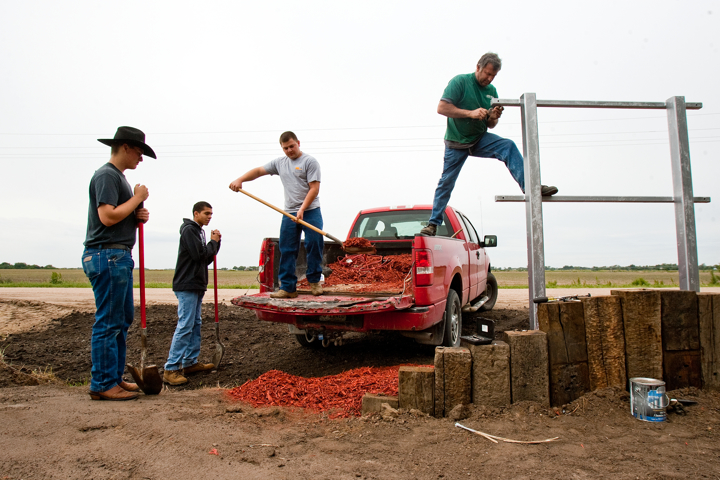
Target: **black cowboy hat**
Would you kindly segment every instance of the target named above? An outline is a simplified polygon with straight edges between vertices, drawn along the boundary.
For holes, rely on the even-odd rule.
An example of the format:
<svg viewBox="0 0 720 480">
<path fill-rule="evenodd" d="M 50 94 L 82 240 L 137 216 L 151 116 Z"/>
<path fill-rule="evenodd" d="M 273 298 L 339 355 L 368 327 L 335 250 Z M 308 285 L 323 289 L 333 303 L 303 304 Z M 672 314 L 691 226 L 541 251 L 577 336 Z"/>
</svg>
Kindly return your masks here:
<svg viewBox="0 0 720 480">
<path fill-rule="evenodd" d="M 152 148 L 145 144 L 145 134 L 141 130 L 127 126 L 122 126 L 117 129 L 114 139 L 98 139 L 98 141 L 106 145 L 111 146 L 117 144 L 127 144 L 133 146 L 137 146 L 143 148 L 143 155 L 157 159 L 156 155 Z"/>
</svg>

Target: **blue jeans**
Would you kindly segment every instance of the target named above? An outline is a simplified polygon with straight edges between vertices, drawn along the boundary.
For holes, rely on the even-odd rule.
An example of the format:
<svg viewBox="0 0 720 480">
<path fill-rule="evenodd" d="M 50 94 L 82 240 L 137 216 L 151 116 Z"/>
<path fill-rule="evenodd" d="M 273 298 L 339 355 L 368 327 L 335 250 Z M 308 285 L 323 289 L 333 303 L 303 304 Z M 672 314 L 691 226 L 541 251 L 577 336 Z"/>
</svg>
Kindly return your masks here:
<svg viewBox="0 0 720 480">
<path fill-rule="evenodd" d="M 468 156 L 491 158 L 498 159 L 504 163 L 524 193 L 524 163 L 522 155 L 513 141 L 491 133 L 485 133 L 477 144 L 469 149 L 453 149 L 446 146 L 445 148 L 443 172 L 436 188 L 432 213 L 429 223 L 438 226 L 442 224 L 442 217 L 460 172 Z"/>
<path fill-rule="evenodd" d="M 279 279 L 281 289 L 291 293 L 296 291 L 297 278 L 296 273 L 296 262 L 300 246 L 301 232 L 305 233 L 305 247 L 307 259 L 307 266 L 306 277 L 309 283 L 319 283 L 322 270 L 322 259 L 324 242 L 323 236 L 312 230 L 293 221 L 289 218 L 284 216 L 282 220 L 279 240 L 280 252 Z M 324 228 L 320 207 L 304 212 L 304 221 L 320 229 Z"/>
<path fill-rule="evenodd" d="M 92 328 L 91 347 L 91 357 L 92 361 L 90 391 L 103 393 L 121 383 L 125 367 L 127 332 L 134 319 L 133 290 L 133 273 L 134 263 L 130 251 L 121 249 L 100 249 L 86 248 L 82 256 L 83 269 L 92 286 L 96 305 L 95 321 Z"/>
<path fill-rule="evenodd" d="M 172 371 L 189 367 L 197 363 L 201 344 L 201 330 L 202 320 L 201 307 L 205 291 L 174 291 L 178 301 L 178 323 L 172 341 L 168 358 L 164 368 Z"/>
</svg>

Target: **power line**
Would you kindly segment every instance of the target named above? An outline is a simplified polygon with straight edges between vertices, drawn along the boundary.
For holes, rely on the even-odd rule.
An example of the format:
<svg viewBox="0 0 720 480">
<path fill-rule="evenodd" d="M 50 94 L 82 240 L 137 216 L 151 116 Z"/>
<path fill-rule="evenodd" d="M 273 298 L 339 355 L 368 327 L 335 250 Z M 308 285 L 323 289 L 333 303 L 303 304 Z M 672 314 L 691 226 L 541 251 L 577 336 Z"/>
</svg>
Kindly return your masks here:
<svg viewBox="0 0 720 480">
<path fill-rule="evenodd" d="M 339 127 L 327 128 L 306 128 L 297 130 L 302 132 L 311 131 L 332 131 L 355 130 L 409 129 L 418 128 L 437 128 L 444 127 L 443 123 L 432 125 L 390 126 Z M 153 132 L 152 135 L 188 135 L 211 134 L 265 133 L 279 132 L 279 129 L 268 129 L 266 130 L 248 130 L 226 131 L 184 132 Z M 629 117 L 625 118 L 586 119 L 578 120 L 562 120 L 544 121 L 543 124 L 566 123 L 597 122 L 609 122 L 644 119 L 664 119 L 667 117 L 658 115 L 658 116 Z M 102 136 L 108 134 L 88 133 L 22 133 L 0 132 L 0 135 L 17 136 Z M 690 112 L 689 117 L 720 115 L 720 113 L 696 113 Z M 505 125 L 520 125 L 519 121 L 502 124 Z"/>
</svg>

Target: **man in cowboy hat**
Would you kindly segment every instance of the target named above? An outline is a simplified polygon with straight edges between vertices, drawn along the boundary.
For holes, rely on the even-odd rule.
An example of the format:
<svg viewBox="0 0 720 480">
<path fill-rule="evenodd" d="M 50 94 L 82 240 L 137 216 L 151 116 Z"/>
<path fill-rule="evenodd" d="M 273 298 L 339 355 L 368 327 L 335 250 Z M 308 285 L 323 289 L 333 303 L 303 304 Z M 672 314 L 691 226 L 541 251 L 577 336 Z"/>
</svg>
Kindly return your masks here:
<svg viewBox="0 0 720 480">
<path fill-rule="evenodd" d="M 133 292 L 133 261 L 131 252 L 136 240 L 137 223 L 149 221 L 149 211 L 142 207 L 142 202 L 148 198 L 149 193 L 146 186 L 137 183 L 133 190 L 124 175 L 124 170 L 137 168 L 144 155 L 156 158 L 154 151 L 145 143 L 145 134 L 136 128 L 124 126 L 118 128 L 114 138 L 97 140 L 111 147 L 111 156 L 109 161 L 94 173 L 90 183 L 87 231 L 82 258 L 83 269 L 92 284 L 96 307 L 96 311 L 91 340 L 91 356 L 92 360 L 90 394 L 92 400 L 130 400 L 138 397 L 138 385 L 123 381 L 125 364 L 127 332 L 134 318 Z"/>
</svg>

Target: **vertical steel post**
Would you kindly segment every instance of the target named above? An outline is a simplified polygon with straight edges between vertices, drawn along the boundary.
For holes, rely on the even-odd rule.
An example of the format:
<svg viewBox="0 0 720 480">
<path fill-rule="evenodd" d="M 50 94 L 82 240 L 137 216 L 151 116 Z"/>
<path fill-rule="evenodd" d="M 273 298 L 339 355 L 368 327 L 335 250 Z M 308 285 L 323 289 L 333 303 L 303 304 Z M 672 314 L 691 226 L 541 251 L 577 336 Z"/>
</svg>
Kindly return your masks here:
<svg viewBox="0 0 720 480">
<path fill-rule="evenodd" d="M 533 302 L 534 298 L 545 296 L 545 272 L 542 205 L 539 149 L 539 140 L 537 110 L 537 101 L 535 93 L 525 93 L 520 97 L 522 123 L 526 212 L 527 249 L 528 253 L 529 318 L 530 329 L 538 330 L 537 305 Z"/>
<path fill-rule="evenodd" d="M 700 292 L 695 219 L 687 121 L 685 97 L 681 96 L 670 97 L 666 102 L 669 129 L 674 199 L 678 255 L 679 283 L 681 290 Z"/>
</svg>

